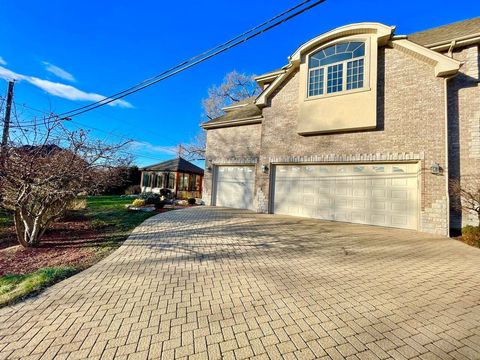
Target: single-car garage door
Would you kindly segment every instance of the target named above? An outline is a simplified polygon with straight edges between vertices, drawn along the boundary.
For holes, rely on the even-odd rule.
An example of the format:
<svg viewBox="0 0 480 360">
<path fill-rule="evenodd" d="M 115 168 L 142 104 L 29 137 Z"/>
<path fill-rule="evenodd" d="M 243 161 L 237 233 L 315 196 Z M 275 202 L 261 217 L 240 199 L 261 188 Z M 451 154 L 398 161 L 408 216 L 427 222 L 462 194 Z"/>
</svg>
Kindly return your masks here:
<svg viewBox="0 0 480 360">
<path fill-rule="evenodd" d="M 215 200 L 214 204 L 217 206 L 245 209 L 253 209 L 253 203 L 254 181 L 255 177 L 254 166 L 219 166 L 216 168 L 215 185 Z"/>
<path fill-rule="evenodd" d="M 341 164 L 337 165 L 277 165 L 275 169 L 273 213 L 323 219 L 384 226 L 411 229 L 417 229 L 418 207 L 418 164 Z"/>
</svg>

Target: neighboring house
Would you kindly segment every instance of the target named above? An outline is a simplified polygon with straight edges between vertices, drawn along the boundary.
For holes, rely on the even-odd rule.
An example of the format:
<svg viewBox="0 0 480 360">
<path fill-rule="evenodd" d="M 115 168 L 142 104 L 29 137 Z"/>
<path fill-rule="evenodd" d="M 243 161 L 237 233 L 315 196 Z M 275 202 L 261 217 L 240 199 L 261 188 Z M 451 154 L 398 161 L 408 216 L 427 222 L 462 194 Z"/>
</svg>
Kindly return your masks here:
<svg viewBox="0 0 480 360">
<path fill-rule="evenodd" d="M 202 182 L 204 170 L 188 161 L 180 157 L 177 158 L 142 168 L 141 184 L 142 192 L 151 192 L 160 193 L 160 189 L 167 189 L 171 191 L 176 198 L 185 199 L 193 197 L 198 198 L 202 198 Z"/>
<path fill-rule="evenodd" d="M 477 18 L 405 36 L 394 35 L 395 28 L 378 23 L 362 23 L 349 25 L 332 30 L 304 43 L 288 59 L 288 64 L 282 68 L 255 78 L 264 91 L 259 96 L 226 108 L 225 115 L 202 124 L 207 131 L 206 170 L 203 201 L 212 205 L 252 209 L 261 213 L 272 213 L 411 229 L 447 235 L 450 227 L 457 228 L 468 221 L 468 216 L 451 212 L 448 180 L 463 175 L 480 175 L 480 107 L 479 64 L 480 18 Z"/>
</svg>

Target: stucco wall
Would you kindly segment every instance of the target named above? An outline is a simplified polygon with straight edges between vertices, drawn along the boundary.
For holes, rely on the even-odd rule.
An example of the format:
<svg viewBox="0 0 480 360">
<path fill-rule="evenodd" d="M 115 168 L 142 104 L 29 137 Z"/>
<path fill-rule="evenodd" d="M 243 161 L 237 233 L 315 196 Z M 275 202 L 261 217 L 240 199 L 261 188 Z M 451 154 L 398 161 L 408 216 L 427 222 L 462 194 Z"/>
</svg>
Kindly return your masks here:
<svg viewBox="0 0 480 360">
<path fill-rule="evenodd" d="M 454 52 L 453 57 L 458 60 L 464 62 L 459 75 L 449 81 L 449 133 L 451 178 L 458 178 L 462 176 L 476 176 L 480 178 L 480 91 L 479 80 L 480 54 L 478 46 L 471 46 Z M 468 224 L 478 225 L 478 220 L 476 216 L 468 213 L 459 214 L 452 210 L 452 227 L 459 228 Z M 452 197 L 452 203 L 458 200 Z"/>
<path fill-rule="evenodd" d="M 260 140 L 261 124 L 247 125 L 232 127 L 213 129 L 208 130 L 206 148 L 206 157 L 205 172 L 202 197 L 205 203 L 209 205 L 211 201 L 212 185 L 212 180 L 213 172 L 206 169 L 210 166 L 222 164 L 249 164 L 256 163 L 260 150 Z"/>
<path fill-rule="evenodd" d="M 261 150 L 259 164 L 268 164 L 276 162 L 332 161 L 356 161 L 367 162 L 373 160 L 380 161 L 384 159 L 418 159 L 421 163 L 421 208 L 420 231 L 447 234 L 447 205 L 445 176 L 431 174 L 429 169 L 433 161 L 445 168 L 444 126 L 445 128 L 443 79 L 435 77 L 433 67 L 397 50 L 387 48 L 379 50 L 378 81 L 377 129 L 373 131 L 353 132 L 337 134 L 329 134 L 307 137 L 298 135 L 296 125 L 298 109 L 299 73 L 294 73 L 271 97 L 270 104 L 263 111 Z M 264 204 L 269 192 L 269 174 L 263 174 L 257 166 L 256 196 L 258 204 Z M 259 211 L 267 211 L 264 207 Z"/>
</svg>

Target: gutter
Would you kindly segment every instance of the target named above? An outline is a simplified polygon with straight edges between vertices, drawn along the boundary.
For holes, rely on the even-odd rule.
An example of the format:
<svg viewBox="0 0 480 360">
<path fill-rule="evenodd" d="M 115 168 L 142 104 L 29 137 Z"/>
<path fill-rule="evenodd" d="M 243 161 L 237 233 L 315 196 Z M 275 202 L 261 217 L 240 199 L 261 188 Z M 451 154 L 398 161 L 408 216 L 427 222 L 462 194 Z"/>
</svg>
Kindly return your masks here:
<svg viewBox="0 0 480 360">
<path fill-rule="evenodd" d="M 480 43 L 480 33 L 475 33 L 477 34 L 473 34 L 444 41 L 428 44 L 423 46 L 431 49 L 437 51 L 442 51 L 451 49 L 453 52 L 453 48 L 465 46 L 477 43 Z M 454 41 L 455 43 L 452 49 L 451 46 Z"/>
</svg>

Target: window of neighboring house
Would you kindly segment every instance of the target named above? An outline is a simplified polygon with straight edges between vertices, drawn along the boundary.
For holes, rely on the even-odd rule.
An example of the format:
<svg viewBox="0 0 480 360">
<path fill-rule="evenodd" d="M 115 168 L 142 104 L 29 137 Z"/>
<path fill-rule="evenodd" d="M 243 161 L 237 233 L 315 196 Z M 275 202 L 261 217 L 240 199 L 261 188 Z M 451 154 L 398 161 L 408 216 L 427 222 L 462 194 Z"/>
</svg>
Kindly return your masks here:
<svg viewBox="0 0 480 360">
<path fill-rule="evenodd" d="M 188 187 L 189 183 L 188 184 L 189 178 L 189 174 L 183 173 L 179 173 L 180 178 L 179 179 L 179 189 L 177 190 L 184 191 L 188 191 Z"/>
<path fill-rule="evenodd" d="M 346 42 L 330 46 L 314 53 L 309 56 L 308 69 L 308 97 L 347 91 L 364 87 L 365 42 Z"/>
<path fill-rule="evenodd" d="M 174 189 L 175 185 L 175 173 L 173 172 L 171 172 L 167 174 L 166 188 L 170 189 Z"/>
<path fill-rule="evenodd" d="M 162 186 L 163 178 L 163 174 L 161 173 L 156 173 L 156 178 L 155 187 L 157 188 L 161 188 Z"/>
<path fill-rule="evenodd" d="M 143 186 L 145 187 L 149 187 L 150 185 L 150 177 L 149 173 L 145 172 L 144 171 L 143 178 Z"/>
<path fill-rule="evenodd" d="M 201 189 L 201 185 L 202 179 L 201 175 L 196 175 L 195 180 L 195 191 L 200 191 Z"/>
<path fill-rule="evenodd" d="M 151 186 L 152 188 L 156 186 L 156 177 L 157 179 L 156 173 L 152 172 L 151 175 Z"/>
<path fill-rule="evenodd" d="M 195 187 L 195 177 L 198 175 L 192 174 L 191 174 L 189 178 L 189 182 L 188 189 L 189 191 L 193 191 L 195 189 L 194 185 Z"/>
</svg>

